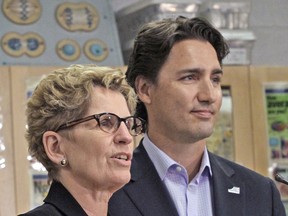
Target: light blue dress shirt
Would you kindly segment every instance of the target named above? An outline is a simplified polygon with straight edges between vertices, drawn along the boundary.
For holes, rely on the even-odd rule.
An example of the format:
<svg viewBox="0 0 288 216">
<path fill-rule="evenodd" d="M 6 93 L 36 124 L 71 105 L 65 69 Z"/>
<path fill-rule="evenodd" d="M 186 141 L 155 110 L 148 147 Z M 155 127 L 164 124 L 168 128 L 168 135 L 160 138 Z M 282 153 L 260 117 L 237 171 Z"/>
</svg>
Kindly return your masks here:
<svg viewBox="0 0 288 216">
<path fill-rule="evenodd" d="M 213 216 L 211 196 L 210 180 L 212 176 L 212 173 L 209 159 L 207 149 L 205 149 L 203 156 L 201 165 L 199 171 L 192 181 L 189 183 L 189 177 L 186 170 L 183 166 L 176 162 L 151 142 L 146 133 L 143 140 L 143 144 L 159 175 L 161 179 L 166 186 L 168 190 L 180 216 Z"/>
</svg>

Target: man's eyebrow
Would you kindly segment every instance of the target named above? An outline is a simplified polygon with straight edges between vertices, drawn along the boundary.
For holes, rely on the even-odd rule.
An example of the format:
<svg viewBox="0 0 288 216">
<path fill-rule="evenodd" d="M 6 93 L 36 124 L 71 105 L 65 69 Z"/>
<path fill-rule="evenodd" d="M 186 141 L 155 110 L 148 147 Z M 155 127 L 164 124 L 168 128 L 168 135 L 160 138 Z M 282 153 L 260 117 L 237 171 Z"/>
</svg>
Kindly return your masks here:
<svg viewBox="0 0 288 216">
<path fill-rule="evenodd" d="M 192 69 L 188 68 L 190 69 L 186 69 L 180 70 L 178 72 L 179 74 L 186 73 L 200 73 L 204 72 L 204 70 L 200 68 L 194 68 Z"/>
<path fill-rule="evenodd" d="M 203 73 L 205 70 L 201 68 L 194 68 L 192 69 L 187 69 L 179 70 L 178 72 L 179 74 L 188 73 Z M 212 72 L 212 74 L 223 74 L 223 70 L 221 69 L 220 69 L 216 68 L 218 69 L 213 69 Z"/>
<path fill-rule="evenodd" d="M 212 74 L 223 74 L 223 70 L 221 69 L 214 69 L 212 72 Z"/>
</svg>

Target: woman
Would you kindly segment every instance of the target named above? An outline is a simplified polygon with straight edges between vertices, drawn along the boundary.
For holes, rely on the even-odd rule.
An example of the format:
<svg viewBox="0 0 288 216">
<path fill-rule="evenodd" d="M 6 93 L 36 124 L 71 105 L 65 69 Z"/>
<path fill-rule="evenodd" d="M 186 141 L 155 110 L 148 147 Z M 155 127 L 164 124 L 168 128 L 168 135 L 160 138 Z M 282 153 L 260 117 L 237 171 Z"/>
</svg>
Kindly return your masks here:
<svg viewBox="0 0 288 216">
<path fill-rule="evenodd" d="M 134 92 L 124 81 L 125 75 L 119 70 L 89 65 L 73 65 L 67 68 L 56 70 L 43 79 L 38 85 L 28 102 L 26 111 L 28 128 L 26 137 L 28 141 L 30 154 L 43 164 L 47 170 L 49 179 L 52 183 L 48 195 L 44 200 L 44 204 L 22 215 L 67 215 L 72 216 L 91 215 L 107 215 L 108 202 L 113 193 L 120 188 L 130 180 L 130 168 L 132 156 L 132 136 L 140 134 L 143 130 L 144 124 L 142 119 L 132 116 L 136 105 L 136 97 Z"/>
</svg>

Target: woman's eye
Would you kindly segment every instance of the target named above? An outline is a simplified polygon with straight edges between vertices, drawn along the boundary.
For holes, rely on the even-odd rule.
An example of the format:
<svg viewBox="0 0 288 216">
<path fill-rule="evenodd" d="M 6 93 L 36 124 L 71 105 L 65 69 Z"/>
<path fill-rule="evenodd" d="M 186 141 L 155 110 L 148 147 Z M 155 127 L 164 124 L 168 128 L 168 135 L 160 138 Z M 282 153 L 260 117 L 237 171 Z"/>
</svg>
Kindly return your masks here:
<svg viewBox="0 0 288 216">
<path fill-rule="evenodd" d="M 106 127 L 109 128 L 113 127 L 113 123 L 112 123 L 111 119 L 105 119 L 100 122 L 100 123 L 102 127 Z"/>
</svg>

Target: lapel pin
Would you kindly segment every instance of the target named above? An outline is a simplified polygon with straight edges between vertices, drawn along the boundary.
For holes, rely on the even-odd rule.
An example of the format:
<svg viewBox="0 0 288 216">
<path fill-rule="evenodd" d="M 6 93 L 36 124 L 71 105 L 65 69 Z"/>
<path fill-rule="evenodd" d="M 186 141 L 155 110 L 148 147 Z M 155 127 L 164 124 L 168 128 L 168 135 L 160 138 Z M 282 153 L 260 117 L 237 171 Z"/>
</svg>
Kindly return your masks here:
<svg viewBox="0 0 288 216">
<path fill-rule="evenodd" d="M 240 189 L 241 188 L 237 187 L 234 186 L 233 188 L 229 189 L 228 190 L 229 193 L 240 194 Z"/>
</svg>

